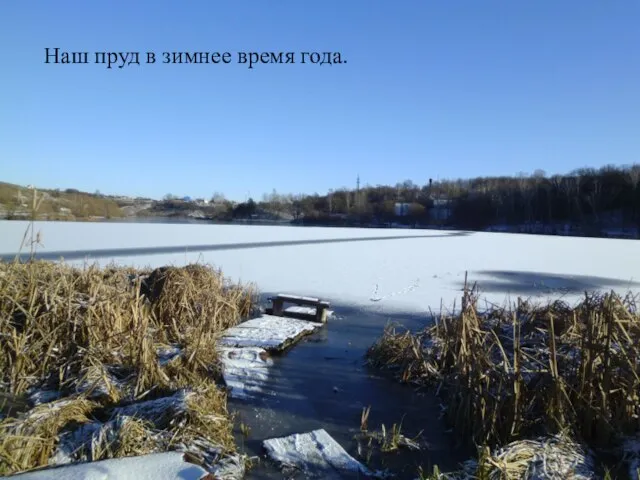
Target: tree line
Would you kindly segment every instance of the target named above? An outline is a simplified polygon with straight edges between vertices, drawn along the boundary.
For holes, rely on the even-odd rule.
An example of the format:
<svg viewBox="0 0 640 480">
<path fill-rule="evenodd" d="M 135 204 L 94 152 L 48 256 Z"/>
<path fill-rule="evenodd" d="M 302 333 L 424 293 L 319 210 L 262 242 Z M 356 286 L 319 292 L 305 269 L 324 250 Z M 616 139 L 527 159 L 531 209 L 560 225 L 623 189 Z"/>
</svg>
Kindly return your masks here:
<svg viewBox="0 0 640 480">
<path fill-rule="evenodd" d="M 283 195 L 274 191 L 258 201 L 252 200 L 233 204 L 217 192 L 211 202 L 218 207 L 219 219 L 253 218 L 285 218 L 295 223 L 321 225 L 377 225 L 391 223 L 401 223 L 417 225 L 436 225 L 473 229 L 481 229 L 498 225 L 567 225 L 578 226 L 586 233 L 604 228 L 640 227 L 640 163 L 629 166 L 606 166 L 598 169 L 582 168 L 563 175 L 548 175 L 539 169 L 532 174 L 523 173 L 513 176 L 489 177 L 434 181 L 430 179 L 421 185 L 409 180 L 393 185 L 366 185 L 357 189 L 340 188 L 324 194 Z M 402 215 L 398 216 L 397 203 L 406 205 Z"/>
</svg>

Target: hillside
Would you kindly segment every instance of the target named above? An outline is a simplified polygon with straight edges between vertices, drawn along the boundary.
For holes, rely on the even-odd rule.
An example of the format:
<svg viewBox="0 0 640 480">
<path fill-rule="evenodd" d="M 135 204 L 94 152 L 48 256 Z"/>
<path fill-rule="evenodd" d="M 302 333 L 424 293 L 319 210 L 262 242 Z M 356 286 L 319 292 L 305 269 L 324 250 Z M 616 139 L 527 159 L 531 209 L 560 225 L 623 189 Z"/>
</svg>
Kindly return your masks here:
<svg viewBox="0 0 640 480">
<path fill-rule="evenodd" d="M 123 217 L 123 211 L 115 200 L 98 194 L 91 194 L 73 189 L 59 190 L 45 190 L 36 191 L 36 218 L 40 220 L 86 220 Z M 34 204 L 34 189 L 9 183 L 0 182 L 0 218 L 11 219 L 22 219 L 31 217 Z"/>
</svg>

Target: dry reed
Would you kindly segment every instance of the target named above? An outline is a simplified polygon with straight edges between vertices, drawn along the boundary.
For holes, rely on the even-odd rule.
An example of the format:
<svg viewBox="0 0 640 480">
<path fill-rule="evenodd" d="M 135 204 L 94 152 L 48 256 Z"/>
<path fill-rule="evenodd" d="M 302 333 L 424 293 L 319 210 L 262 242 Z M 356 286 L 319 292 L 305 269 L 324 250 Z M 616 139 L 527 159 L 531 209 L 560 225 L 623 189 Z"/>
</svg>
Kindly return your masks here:
<svg viewBox="0 0 640 480">
<path fill-rule="evenodd" d="M 640 430 L 640 318 L 633 298 L 610 294 L 586 294 L 584 300 L 573 308 L 559 301 L 542 307 L 520 301 L 513 309 L 496 309 L 480 314 L 477 308 L 478 293 L 465 289 L 462 311 L 457 315 L 441 315 L 433 325 L 418 333 L 400 332 L 389 326 L 368 352 L 369 362 L 374 366 L 391 368 L 399 380 L 417 385 L 434 387 L 443 399 L 447 419 L 461 439 L 466 439 L 476 445 L 500 446 L 516 440 L 565 432 L 595 448 L 607 448 Z"/>
<path fill-rule="evenodd" d="M 0 473 L 13 473 L 44 466 L 52 462 L 59 438 L 67 438 L 81 424 L 89 425 L 85 430 L 92 442 L 72 456 L 71 461 L 86 459 L 94 460 L 144 453 L 160 449 L 192 449 L 197 444 L 210 446 L 197 449 L 204 465 L 212 463 L 214 449 L 217 454 L 234 452 L 231 421 L 226 406 L 226 395 L 214 384 L 219 372 L 215 342 L 223 330 L 236 324 L 252 312 L 254 296 L 251 288 L 229 284 L 219 271 L 205 265 L 191 265 L 181 268 L 173 267 L 151 271 L 113 266 L 102 268 L 92 265 L 81 268 L 33 260 L 26 262 L 0 263 L 0 413 L 6 417 L 0 423 Z M 111 413 L 151 400 L 170 397 L 185 388 L 191 392 L 180 415 L 172 418 L 172 425 L 136 417 L 117 416 L 105 423 Z M 167 351 L 176 353 L 166 361 Z M 46 402 L 58 396 L 63 399 Z"/>
</svg>

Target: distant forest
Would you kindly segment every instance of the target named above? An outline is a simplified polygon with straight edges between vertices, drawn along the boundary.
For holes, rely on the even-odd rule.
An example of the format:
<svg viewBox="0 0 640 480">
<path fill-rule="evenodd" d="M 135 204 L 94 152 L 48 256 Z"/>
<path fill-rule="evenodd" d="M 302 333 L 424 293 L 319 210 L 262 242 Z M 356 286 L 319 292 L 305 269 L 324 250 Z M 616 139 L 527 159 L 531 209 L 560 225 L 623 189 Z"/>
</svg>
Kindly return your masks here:
<svg viewBox="0 0 640 480">
<path fill-rule="evenodd" d="M 584 233 L 597 232 L 604 228 L 640 228 L 640 164 L 622 167 L 608 166 L 599 169 L 583 168 L 564 175 L 547 176 L 543 171 L 511 177 L 484 177 L 465 180 L 429 180 L 422 185 L 407 181 L 391 186 L 378 185 L 374 186 L 367 185 L 354 189 L 341 188 L 324 195 L 278 195 L 275 191 L 258 202 L 251 200 L 236 205 L 227 212 L 232 217 L 239 217 L 290 214 L 295 222 L 320 225 L 335 225 L 400 223 L 420 225 L 438 225 L 474 229 L 484 229 L 491 226 L 526 225 L 534 224 L 579 226 Z M 405 204 L 402 214 L 398 215 L 398 203 Z"/>
<path fill-rule="evenodd" d="M 640 163 L 629 166 L 607 166 L 599 169 L 583 168 L 564 175 L 549 175 L 539 170 L 531 174 L 451 180 L 427 180 L 421 185 L 409 180 L 393 185 L 362 185 L 355 188 L 340 188 L 324 194 L 280 194 L 274 191 L 257 201 L 231 202 L 218 192 L 209 199 L 192 199 L 168 194 L 160 200 L 93 194 L 72 189 L 39 191 L 37 218 L 56 220 L 75 220 L 124 217 L 189 217 L 205 221 L 272 221 L 305 225 L 334 226 L 394 226 L 437 227 L 475 230 L 502 229 L 512 231 L 600 236 L 615 230 L 623 236 L 637 237 L 640 232 Z M 0 218 L 30 218 L 33 193 L 27 188 L 0 182 Z"/>
</svg>

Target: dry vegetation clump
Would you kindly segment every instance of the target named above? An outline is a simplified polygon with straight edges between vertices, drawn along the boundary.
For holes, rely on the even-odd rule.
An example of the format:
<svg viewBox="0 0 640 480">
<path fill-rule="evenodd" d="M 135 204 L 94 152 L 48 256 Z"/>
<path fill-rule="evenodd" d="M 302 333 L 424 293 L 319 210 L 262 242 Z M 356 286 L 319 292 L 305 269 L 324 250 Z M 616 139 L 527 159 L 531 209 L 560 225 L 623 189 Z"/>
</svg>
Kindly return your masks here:
<svg viewBox="0 0 640 480">
<path fill-rule="evenodd" d="M 171 449 L 189 452 L 204 465 L 210 466 L 223 456 L 234 452 L 232 426 L 226 406 L 226 394 L 215 383 L 218 378 L 216 340 L 223 330 L 236 324 L 252 312 L 254 297 L 251 289 L 228 284 L 220 272 L 201 264 L 150 271 L 112 266 L 102 269 L 96 266 L 76 268 L 64 264 L 32 260 L 26 263 L 0 263 L 0 474 L 13 473 L 53 464 L 118 457 Z"/>
<path fill-rule="evenodd" d="M 83 423 L 90 421 L 88 416 L 98 405 L 85 399 L 65 399 L 37 406 L 19 418 L 10 417 L 0 422 L 0 473 L 12 472 L 26 470 L 41 465 L 46 465 L 55 447 L 58 432 L 70 422 Z"/>
<path fill-rule="evenodd" d="M 154 314 L 165 335 L 165 345 L 181 344 L 182 351 L 179 357 L 170 362 L 169 368 L 175 373 L 188 377 L 180 380 L 191 383 L 193 374 L 209 374 L 212 366 L 216 365 L 217 355 L 215 349 L 211 348 L 220 332 L 236 325 L 241 318 L 247 318 L 252 312 L 254 302 L 253 291 L 227 282 L 220 271 L 198 264 L 193 264 L 183 268 L 167 267 L 155 270 L 140 284 L 140 290 L 151 302 Z M 211 293 L 219 292 L 216 296 Z"/>
<path fill-rule="evenodd" d="M 441 315 L 432 326 L 415 334 L 388 328 L 368 353 L 370 363 L 375 366 L 392 368 L 398 378 L 406 382 L 437 388 L 443 399 L 447 419 L 461 438 L 468 439 L 476 445 L 501 446 L 517 440 L 567 432 L 570 438 L 577 438 L 594 448 L 608 448 L 640 430 L 640 317 L 632 296 L 587 294 L 582 302 L 574 308 L 558 301 L 540 308 L 521 301 L 513 309 L 497 309 L 482 314 L 477 311 L 477 293 L 465 290 L 461 313 L 457 315 Z M 500 478 L 534 478 L 508 475 Z"/>
<path fill-rule="evenodd" d="M 595 472 L 595 464 L 592 454 L 581 446 L 562 434 L 554 436 L 541 437 L 534 440 L 521 440 L 513 442 L 492 452 L 487 448 L 482 449 L 478 460 L 470 460 L 464 463 L 461 470 L 449 473 L 442 473 L 436 469 L 434 473 L 429 476 L 424 475 L 420 478 L 435 480 L 508 480 L 512 479 L 533 480 L 594 480 L 598 477 Z"/>
</svg>

